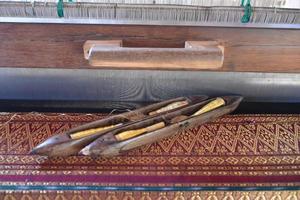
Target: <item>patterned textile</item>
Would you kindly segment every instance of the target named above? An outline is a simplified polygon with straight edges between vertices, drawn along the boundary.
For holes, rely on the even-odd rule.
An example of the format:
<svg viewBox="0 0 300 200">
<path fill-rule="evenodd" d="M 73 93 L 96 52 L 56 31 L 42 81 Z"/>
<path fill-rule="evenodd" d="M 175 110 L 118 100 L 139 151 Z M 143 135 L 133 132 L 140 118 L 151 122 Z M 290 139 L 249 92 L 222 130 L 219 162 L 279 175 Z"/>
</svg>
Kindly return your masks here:
<svg viewBox="0 0 300 200">
<path fill-rule="evenodd" d="M 147 200 L 158 199 L 162 200 L 173 199 L 181 200 L 186 199 L 198 200 L 203 199 L 236 199 L 243 200 L 284 199 L 291 200 L 300 199 L 300 115 L 230 115 L 198 127 L 181 131 L 173 137 L 139 148 L 121 156 L 109 158 L 100 157 L 74 156 L 66 158 L 59 157 L 50 159 L 46 157 L 27 155 L 30 149 L 53 134 L 60 133 L 78 125 L 105 117 L 105 115 L 79 114 L 42 114 L 38 113 L 16 114 L 0 114 L 0 199 L 10 200 L 17 199 L 27 200 L 34 199 L 46 200 L 81 199 L 92 199 L 131 200 L 140 199 Z"/>
</svg>

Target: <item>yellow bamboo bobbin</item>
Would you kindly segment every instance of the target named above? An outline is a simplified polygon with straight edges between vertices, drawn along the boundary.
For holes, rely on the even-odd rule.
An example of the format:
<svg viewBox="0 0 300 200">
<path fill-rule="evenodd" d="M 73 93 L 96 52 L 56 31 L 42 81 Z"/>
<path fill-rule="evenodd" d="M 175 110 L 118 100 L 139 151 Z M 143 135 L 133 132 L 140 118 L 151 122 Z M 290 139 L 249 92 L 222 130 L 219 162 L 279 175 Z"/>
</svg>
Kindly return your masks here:
<svg viewBox="0 0 300 200">
<path fill-rule="evenodd" d="M 102 127 L 91 129 L 90 129 L 83 131 L 77 132 L 70 135 L 71 138 L 74 139 L 78 139 L 92 135 L 101 131 L 110 129 L 114 127 L 122 125 L 120 124 L 122 123 L 114 125 L 113 125 Z"/>
<path fill-rule="evenodd" d="M 142 134 L 147 132 L 151 132 L 162 128 L 165 127 L 165 123 L 164 122 L 160 122 L 153 125 L 143 128 L 134 130 L 130 130 L 122 132 L 116 135 L 116 139 L 119 141 L 121 141 L 129 139 Z"/>
<path fill-rule="evenodd" d="M 226 104 L 225 100 L 219 97 L 214 100 L 210 102 L 204 106 L 199 110 L 192 115 L 193 116 L 197 116 L 202 114 L 213 110 Z"/>
<path fill-rule="evenodd" d="M 168 111 L 181 107 L 182 107 L 189 104 L 189 102 L 185 100 L 186 101 L 181 101 L 172 103 L 166 106 L 154 111 L 150 112 L 149 115 L 153 115 Z"/>
</svg>

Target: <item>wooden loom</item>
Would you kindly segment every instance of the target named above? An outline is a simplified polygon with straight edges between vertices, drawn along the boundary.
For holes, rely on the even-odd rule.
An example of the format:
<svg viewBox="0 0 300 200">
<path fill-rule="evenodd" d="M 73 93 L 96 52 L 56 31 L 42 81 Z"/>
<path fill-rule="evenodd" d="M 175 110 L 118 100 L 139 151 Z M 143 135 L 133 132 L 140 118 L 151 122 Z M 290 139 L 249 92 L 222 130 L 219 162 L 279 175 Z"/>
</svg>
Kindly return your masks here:
<svg viewBox="0 0 300 200">
<path fill-rule="evenodd" d="M 274 1 L 263 8 L 254 7 L 249 23 L 243 24 L 239 22 L 245 11 L 237 0 L 234 5 L 187 5 L 143 4 L 135 5 L 115 2 L 104 4 L 87 2 L 71 3 L 64 3 L 64 17 L 58 18 L 56 2 L 18 2 L 0 3 L 0 86 L 0 100 L 10 103 L 16 101 L 13 106 L 20 105 L 30 102 L 34 110 L 47 107 L 54 102 L 57 111 L 62 112 L 56 104 L 63 102 L 64 108 L 70 108 L 78 101 L 94 108 L 119 109 L 133 109 L 141 104 L 183 96 L 199 94 L 218 96 L 237 94 L 244 96 L 245 102 L 267 105 L 282 102 L 292 105 L 300 101 L 300 56 L 299 12 L 298 8 L 288 9 Z M 55 166 L 50 162 L 42 163 L 38 156 L 12 154 L 7 156 L 4 173 L 13 173 L 10 167 L 20 170 L 20 177 L 9 188 L 34 188 L 38 184 L 45 184 L 43 193 L 52 188 L 59 189 L 76 185 L 80 189 L 89 187 L 94 177 L 112 180 L 103 184 L 114 188 L 146 179 L 150 170 L 156 171 L 163 179 L 155 185 L 165 193 L 165 169 L 171 169 L 170 173 L 178 175 L 178 179 L 172 179 L 169 186 L 177 186 L 190 180 L 180 177 L 186 173 L 197 181 L 216 180 L 216 184 L 208 183 L 209 187 L 219 184 L 220 193 L 227 188 L 252 181 L 245 194 L 253 192 L 261 199 L 260 193 L 252 190 L 259 181 L 269 181 L 274 190 L 289 190 L 290 194 L 289 198 L 295 198 L 297 194 L 290 190 L 297 188 L 294 176 L 298 174 L 297 163 L 292 160 L 299 155 L 293 152 L 280 162 L 276 162 L 286 153 L 279 154 L 273 150 L 267 164 L 248 163 L 244 164 L 244 171 L 234 170 L 235 176 L 230 176 L 222 186 L 219 177 L 220 173 L 215 167 L 223 163 L 218 159 L 216 164 L 197 168 L 203 164 L 203 160 L 198 159 L 201 152 L 196 154 L 176 153 L 164 152 L 151 154 L 154 160 L 156 155 L 174 160 L 181 158 L 188 161 L 165 166 L 160 163 L 151 168 L 144 169 L 153 160 L 136 166 L 143 168 L 143 174 L 134 173 L 131 163 L 124 162 L 128 158 L 144 163 L 145 154 L 135 158 L 135 154 L 121 157 L 124 161 L 120 164 L 116 158 L 113 165 L 108 165 L 110 158 L 99 164 L 99 160 L 81 156 L 70 159 L 56 159 L 62 166 Z M 54 139 L 59 138 L 62 142 L 56 146 L 52 143 L 51 153 L 41 147 L 36 149 L 36 153 L 44 155 L 74 155 L 80 151 L 85 155 L 112 155 L 120 153 L 118 148 L 109 145 L 120 145 L 127 150 L 138 146 L 155 137 L 162 137 L 162 131 L 168 136 L 174 133 L 168 129 L 163 129 L 166 124 L 177 130 L 184 120 L 176 111 L 163 116 L 155 115 L 145 121 L 127 125 L 125 120 L 118 121 L 118 115 L 73 129 L 61 135 L 46 133 Z M 267 130 L 270 125 L 281 131 L 281 126 L 296 139 L 298 128 L 290 131 L 290 119 L 295 120 L 292 124 L 298 127 L 298 118 L 291 116 L 282 117 L 268 115 L 264 117 L 249 115 L 241 117 L 224 118 L 223 125 L 226 120 L 233 129 L 230 133 L 236 134 L 237 127 L 254 127 L 254 134 L 261 134 L 259 127 L 263 126 Z M 31 132 L 30 139 L 40 135 L 38 143 L 45 134 L 36 131 L 36 120 L 43 124 L 53 120 L 52 116 L 36 115 L 32 114 L 23 121 L 18 118 L 12 124 L 8 124 L 4 131 L 12 129 L 11 140 L 17 135 L 22 135 L 19 130 L 14 130 L 20 123 L 25 124 Z M 67 180 L 71 175 L 66 173 L 66 167 L 80 173 L 72 177 L 87 179 L 86 173 L 94 173 L 82 188 L 82 182 L 59 182 L 60 187 L 54 187 L 45 180 L 45 174 Z M 237 96 L 233 103 L 191 121 L 193 123 L 202 122 L 233 110 L 241 99 Z M 95 140 L 95 134 L 88 138 L 80 136 L 91 134 L 84 128 L 90 128 L 99 134 L 111 129 L 115 130 L 103 140 Z M 226 153 L 220 153 L 225 156 L 224 169 L 230 167 L 237 169 L 239 162 L 235 165 Z M 154 131 L 143 140 L 136 141 L 145 135 L 122 140 L 129 136 L 149 131 Z M 81 122 L 71 117 L 64 125 L 88 122 L 88 114 Z M 260 153 L 256 152 L 244 158 L 264 161 Z M 180 111 L 192 115 L 201 107 L 189 107 Z M 115 176 L 115 172 L 125 173 L 121 184 L 115 185 L 114 180 L 121 180 L 119 176 Z M 211 171 L 200 178 L 195 175 L 210 167 Z M 81 168 L 76 163 L 86 159 L 88 163 Z M 193 184 L 197 190 L 205 187 L 197 182 Z M 204 152 L 203 157 L 219 158 Z M 277 113 L 282 112 L 282 107 L 274 106 Z M 98 148 L 102 142 L 111 148 Z M 27 180 L 43 180 L 44 183 L 29 182 Z M 187 192 L 179 190 L 177 199 Z M 2 181 L 12 181 L 2 174 Z M 101 167 L 107 167 L 110 174 L 105 173 Z M 138 175 L 138 179 L 131 178 L 128 174 Z M 61 117 L 57 115 L 57 124 L 61 123 Z M 129 165 L 128 171 L 124 171 L 123 165 Z M 254 6 L 263 6 L 254 4 L 264 1 L 252 1 Z M 65 144 L 74 147 L 66 150 Z M 129 116 L 136 120 L 141 116 Z M 111 124 L 109 120 L 116 120 L 116 124 Z M 19 163 L 27 165 L 13 165 L 15 161 Z M 236 154 L 234 159 L 245 155 Z M 25 192 L 26 199 L 32 194 Z M 220 199 L 231 197 L 224 194 Z M 148 192 L 143 187 L 136 187 L 141 190 Z M 118 140 L 122 143 L 115 143 L 111 139 Z M 91 170 L 91 166 L 96 166 L 97 170 Z M 32 163 L 36 156 L 38 163 Z M 76 105 L 72 111 L 78 112 Z M 267 187 L 257 187 L 258 191 Z M 244 196 L 233 199 L 249 198 Z M 163 118 L 165 124 L 159 124 Z M 232 178 L 233 184 L 227 184 Z M 164 130 L 155 131 L 157 127 Z M 195 138 L 189 137 L 193 143 Z M 25 171 L 28 167 L 33 171 Z M 33 179 L 39 175 L 41 179 Z M 101 181 L 92 183 L 99 185 Z M 188 185 L 184 190 L 192 188 Z M 7 195 L 14 194 L 10 190 Z M 17 148 L 24 153 L 23 148 Z M 267 138 L 262 142 L 268 143 Z M 35 103 L 42 100 L 42 104 Z M 270 137 L 273 132 L 268 131 Z M 216 177 L 213 173 L 219 173 Z"/>
<path fill-rule="evenodd" d="M 255 72 L 268 73 L 272 72 L 283 73 L 298 73 L 300 69 L 300 40 L 298 18 L 298 11 L 281 8 L 282 13 L 276 14 L 272 18 L 280 19 L 278 24 L 264 24 L 252 22 L 267 22 L 268 15 L 267 11 L 275 8 L 254 9 L 255 13 L 265 12 L 266 18 L 252 18 L 248 24 L 233 23 L 242 16 L 240 12 L 246 12 L 246 8 L 236 7 L 199 7 L 182 5 L 180 10 L 176 11 L 176 16 L 185 13 L 184 17 L 172 22 L 166 21 L 155 21 L 147 22 L 151 17 L 142 18 L 138 21 L 132 21 L 131 14 L 126 21 L 119 21 L 133 10 L 119 10 L 122 6 L 134 8 L 134 4 L 120 4 L 116 2 L 112 16 L 98 13 L 106 12 L 110 4 L 84 2 L 70 3 L 37 2 L 33 4 L 17 1 L 0 5 L 1 8 L 15 6 L 2 15 L 11 16 L 14 12 L 16 17 L 1 17 L 0 32 L 3 39 L 0 50 L 1 67 L 18 68 L 34 68 L 75 69 L 98 70 L 102 72 L 112 69 L 118 74 L 118 70 L 168 70 L 173 84 L 166 91 L 176 91 L 180 75 L 172 76 L 179 71 L 184 71 L 191 74 L 197 72 L 209 71 L 217 73 L 222 72 L 236 73 Z M 182 95 L 177 92 L 161 97 L 166 92 L 163 88 L 157 95 L 153 94 L 152 85 L 140 88 L 135 87 L 145 83 L 144 78 L 136 77 L 137 79 L 133 86 L 125 84 L 114 75 L 104 76 L 99 90 L 105 90 L 113 85 L 107 96 L 100 95 L 98 100 L 114 101 L 115 100 L 124 101 L 124 96 L 118 97 L 118 88 L 122 88 L 120 94 L 125 96 L 125 101 L 129 101 L 131 96 L 136 101 L 152 101 L 154 96 L 158 100 L 175 96 Z M 155 4 L 140 4 L 145 10 L 141 15 L 148 13 L 147 9 L 151 8 L 153 13 L 159 13 L 162 8 L 168 13 L 172 13 L 173 5 Z M 96 133 L 121 126 L 124 122 L 112 125 L 109 123 L 99 129 L 95 126 L 91 131 Z M 157 87 L 167 87 L 161 83 L 160 78 L 151 77 L 147 77 L 154 80 Z M 182 88 L 188 93 L 199 92 L 186 86 Z M 223 22 L 224 16 L 234 12 L 232 20 L 227 16 L 227 23 Z M 243 94 L 244 90 L 250 89 L 251 82 L 244 88 L 240 88 L 239 93 Z M 62 19 L 58 19 L 51 10 L 53 6 Z M 82 15 L 78 12 L 83 8 L 87 8 L 87 15 Z M 225 79 L 218 84 L 225 84 L 227 75 L 223 74 Z M 89 136 L 88 130 L 84 130 L 82 134 Z M 213 17 L 212 10 L 217 13 L 218 17 Z M 31 6 L 32 15 L 26 11 Z M 81 9 L 70 10 L 79 5 Z M 282 17 L 284 12 L 288 13 L 286 18 Z M 190 77 L 186 76 L 186 82 L 190 82 Z M 74 136 L 71 141 L 81 139 Z M 144 131 L 148 128 L 142 127 L 139 131 Z M 61 152 L 68 155 L 64 148 Z M 205 8 L 209 13 L 202 13 Z M 290 23 L 291 15 L 294 24 Z M 48 18 L 41 19 L 41 15 Z M 281 25 L 283 19 L 286 24 Z M 140 74 L 151 73 L 146 71 Z M 138 94 L 140 90 L 143 95 Z M 68 89 L 74 91 L 77 89 Z"/>
<path fill-rule="evenodd" d="M 59 18 L 57 11 L 57 4 L 52 1 L 36 1 L 32 2 L 22 1 L 0 1 L 0 34 L 1 38 L 0 49 L 0 69 L 5 73 L 12 74 L 3 76 L 3 84 L 12 88 L 7 92 L 2 94 L 3 99 L 34 99 L 30 94 L 17 92 L 14 83 L 9 84 L 8 76 L 24 77 L 17 79 L 21 83 L 27 76 L 31 81 L 32 87 L 39 91 L 36 97 L 46 100 L 50 98 L 59 100 L 74 99 L 87 99 L 111 101 L 153 101 L 188 95 L 180 90 L 173 88 L 171 93 L 158 93 L 154 90 L 156 86 L 148 89 L 147 95 L 138 96 L 117 95 L 117 90 L 124 91 L 131 91 L 131 86 L 143 84 L 138 80 L 153 81 L 154 86 L 157 82 L 156 77 L 163 81 L 166 77 L 177 80 L 177 87 L 187 88 L 191 84 L 190 79 L 197 83 L 204 79 L 206 84 L 216 84 L 221 91 L 212 92 L 210 95 L 224 94 L 225 86 L 218 77 L 213 83 L 206 80 L 219 76 L 224 77 L 228 76 L 232 77 L 237 72 L 243 72 L 236 77 L 247 84 L 240 87 L 231 81 L 235 80 L 228 78 L 228 84 L 234 84 L 228 90 L 237 94 L 242 94 L 251 101 L 258 97 L 264 101 L 269 101 L 271 95 L 265 98 L 266 91 L 251 96 L 245 91 L 251 91 L 253 84 L 252 77 L 277 76 L 276 81 L 271 82 L 285 88 L 286 73 L 292 73 L 296 76 L 300 69 L 299 65 L 300 61 L 299 9 L 297 4 L 288 8 L 280 1 L 252 1 L 253 10 L 249 23 L 243 24 L 239 22 L 245 11 L 238 1 L 223 1 L 212 3 L 211 1 L 185 2 L 178 1 L 176 5 L 169 2 L 159 2 L 151 3 L 144 1 L 139 4 L 131 4 L 136 2 L 116 1 L 107 3 L 92 1 L 63 2 L 64 17 Z M 79 94 L 72 90 L 55 86 L 57 80 L 47 84 L 47 88 L 54 89 L 61 94 L 59 98 L 54 93 L 52 98 L 50 93 L 44 94 L 42 89 L 46 85 L 32 83 L 39 80 L 39 73 L 44 78 L 43 72 L 55 79 L 61 76 L 66 85 L 78 75 L 84 83 L 80 85 Z M 117 70 L 111 71 L 102 70 L 99 78 L 93 78 L 95 69 L 128 69 L 133 70 L 140 75 L 131 75 L 133 71 L 123 71 L 124 76 L 133 81 L 128 84 L 128 88 L 122 84 Z M 110 78 L 111 84 L 115 85 L 114 90 L 107 94 L 101 90 L 97 93 L 86 95 L 87 88 L 94 88 L 96 83 L 101 84 L 104 90 L 107 81 L 106 76 Z M 292 91 L 285 89 L 286 95 L 273 94 L 274 98 L 278 95 L 284 101 L 290 101 L 291 97 L 295 97 Z M 159 78 L 154 70 L 147 73 L 138 72 L 139 69 L 150 69 L 169 70 L 159 72 L 165 78 Z M 161 90 L 170 90 L 170 87 L 160 81 Z M 244 72 L 264 73 L 276 73 L 275 75 L 263 74 L 248 74 Z M 211 93 L 204 88 L 198 87 L 197 91 Z M 81 69 L 86 73 L 81 73 L 73 70 L 67 69 Z M 185 73 L 178 74 L 176 70 L 184 70 Z M 222 76 L 220 72 L 230 72 Z M 196 91 L 195 84 L 193 88 L 190 92 Z M 24 72 L 16 68 L 25 68 Z M 265 81 L 260 79 L 256 84 Z M 29 76 L 21 75 L 28 72 Z M 72 94 L 67 98 L 66 93 Z M 218 74 L 213 74 L 209 72 L 218 72 Z M 184 80 L 182 84 L 178 80 Z"/>
<path fill-rule="evenodd" d="M 56 3 L 52 1 L 36 1 L 32 2 L 22 1 L 0 1 L 1 17 L 0 31 L 2 40 L 0 52 L 1 63 L 0 67 L 61 68 L 96 68 L 163 69 L 176 70 L 180 69 L 189 70 L 241 71 L 262 72 L 299 72 L 299 24 L 300 14 L 296 2 L 293 8 L 284 8 L 286 5 L 280 1 L 252 1 L 253 13 L 248 24 L 239 24 L 245 8 L 239 6 L 240 1 L 200 2 L 185 3 L 178 1 L 175 6 L 168 2 L 156 2 L 140 1 L 138 6 L 134 4 L 123 1 L 110 2 L 105 4 L 101 1 L 85 1 Z M 59 9 L 63 9 L 63 19 L 58 19 Z M 264 5 L 264 8 L 256 7 Z M 89 17 L 89 21 L 84 20 Z"/>
</svg>

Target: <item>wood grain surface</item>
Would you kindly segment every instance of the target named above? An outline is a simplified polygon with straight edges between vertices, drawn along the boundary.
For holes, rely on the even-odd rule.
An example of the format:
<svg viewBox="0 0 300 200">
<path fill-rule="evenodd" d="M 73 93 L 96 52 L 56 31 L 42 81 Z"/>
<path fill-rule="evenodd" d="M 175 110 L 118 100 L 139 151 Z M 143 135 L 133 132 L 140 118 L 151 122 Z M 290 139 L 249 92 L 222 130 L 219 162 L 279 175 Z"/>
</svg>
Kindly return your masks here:
<svg viewBox="0 0 300 200">
<path fill-rule="evenodd" d="M 19 67 L 42 68 L 92 68 L 85 59 L 83 54 L 82 47 L 86 40 L 123 40 L 125 45 L 137 47 L 182 47 L 187 40 L 210 41 L 216 41 L 226 48 L 223 67 L 217 71 L 245 71 L 268 72 L 300 72 L 300 29 L 274 28 L 251 27 L 193 26 L 169 26 L 147 25 L 120 25 L 72 24 L 37 24 L 15 23 L 0 23 L 0 67 Z"/>
</svg>

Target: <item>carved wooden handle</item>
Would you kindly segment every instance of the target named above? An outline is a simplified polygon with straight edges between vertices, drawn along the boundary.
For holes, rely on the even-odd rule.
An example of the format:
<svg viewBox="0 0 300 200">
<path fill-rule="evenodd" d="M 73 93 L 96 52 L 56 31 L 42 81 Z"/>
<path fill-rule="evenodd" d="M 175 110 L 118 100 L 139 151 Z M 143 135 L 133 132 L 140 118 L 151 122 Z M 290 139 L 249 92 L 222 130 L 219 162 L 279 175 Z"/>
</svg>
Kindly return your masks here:
<svg viewBox="0 0 300 200">
<path fill-rule="evenodd" d="M 142 48 L 122 47 L 122 40 L 98 41 L 94 41 L 90 40 L 85 42 L 83 49 L 85 58 L 88 60 L 91 66 L 106 68 L 137 69 L 160 69 L 179 70 L 177 69 L 188 70 L 217 69 L 222 67 L 224 58 L 224 47 L 219 45 L 214 41 L 185 41 L 185 48 Z"/>
</svg>

